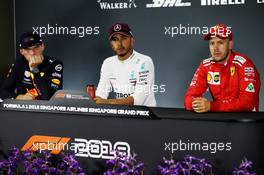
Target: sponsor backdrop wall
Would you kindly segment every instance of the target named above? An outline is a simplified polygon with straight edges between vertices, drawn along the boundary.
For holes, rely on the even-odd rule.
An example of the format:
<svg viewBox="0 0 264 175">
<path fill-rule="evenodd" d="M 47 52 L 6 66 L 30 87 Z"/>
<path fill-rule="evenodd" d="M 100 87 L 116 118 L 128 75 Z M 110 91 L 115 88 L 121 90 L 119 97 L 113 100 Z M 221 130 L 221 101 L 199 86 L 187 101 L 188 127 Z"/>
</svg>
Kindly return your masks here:
<svg viewBox="0 0 264 175">
<path fill-rule="evenodd" d="M 125 22 L 129 24 L 136 39 L 136 43 L 135 50 L 150 56 L 153 60 L 155 67 L 156 84 L 160 91 L 156 93 L 156 98 L 159 106 L 164 107 L 183 107 L 183 100 L 185 92 L 200 61 L 209 57 L 208 43 L 202 39 L 202 35 L 207 32 L 209 27 L 218 23 L 224 23 L 232 28 L 235 44 L 234 49 L 243 53 L 249 56 L 254 62 L 260 72 L 262 83 L 264 74 L 263 47 L 263 26 L 264 4 L 263 0 L 88 0 L 74 0 L 69 1 L 59 0 L 48 0 L 44 1 L 34 0 L 25 0 L 15 2 L 16 38 L 24 31 L 37 31 L 43 34 L 46 45 L 46 54 L 61 59 L 64 63 L 65 67 L 64 80 L 64 89 L 84 90 L 87 83 L 97 84 L 99 80 L 101 64 L 105 58 L 114 54 L 111 49 L 109 44 L 107 32 L 108 28 L 115 22 Z M 262 85 L 261 103 L 262 105 L 264 100 L 263 89 Z M 264 110 L 263 104 L 261 110 Z M 163 92 L 164 86 L 166 90 Z"/>
</svg>

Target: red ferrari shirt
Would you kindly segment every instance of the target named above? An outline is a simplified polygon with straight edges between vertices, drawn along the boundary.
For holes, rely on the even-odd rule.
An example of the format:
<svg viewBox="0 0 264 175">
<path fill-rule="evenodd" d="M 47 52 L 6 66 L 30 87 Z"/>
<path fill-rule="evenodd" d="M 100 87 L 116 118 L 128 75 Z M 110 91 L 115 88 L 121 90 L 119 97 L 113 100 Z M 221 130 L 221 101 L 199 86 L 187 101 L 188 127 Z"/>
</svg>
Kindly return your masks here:
<svg viewBox="0 0 264 175">
<path fill-rule="evenodd" d="M 184 101 L 187 110 L 192 110 L 192 102 L 194 98 L 203 96 L 208 87 L 213 99 L 211 103 L 211 111 L 223 111 L 221 112 L 230 111 L 259 111 L 259 93 L 261 84 L 260 80 L 260 76 L 254 64 L 248 57 L 237 52 L 232 51 L 230 55 L 226 64 L 220 64 L 216 62 L 211 58 L 206 59 L 202 61 L 200 65 L 196 71 L 189 87 L 186 93 Z"/>
</svg>

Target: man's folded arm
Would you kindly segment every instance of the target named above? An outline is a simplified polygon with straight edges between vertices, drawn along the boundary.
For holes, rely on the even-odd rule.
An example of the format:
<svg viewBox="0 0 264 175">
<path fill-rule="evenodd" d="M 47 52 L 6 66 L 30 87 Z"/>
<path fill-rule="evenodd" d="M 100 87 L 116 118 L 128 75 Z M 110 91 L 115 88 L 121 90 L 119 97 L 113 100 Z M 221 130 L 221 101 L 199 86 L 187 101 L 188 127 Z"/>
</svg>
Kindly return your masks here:
<svg viewBox="0 0 264 175">
<path fill-rule="evenodd" d="M 35 88 L 39 91 L 40 99 L 43 100 L 49 100 L 54 93 L 58 90 L 62 89 L 63 85 L 63 64 L 61 61 L 57 60 L 55 60 L 47 69 L 46 71 L 34 74 L 34 82 L 36 87 Z"/>
<path fill-rule="evenodd" d="M 208 87 L 207 84 L 207 74 L 206 74 L 202 64 L 202 62 L 196 71 L 194 75 L 190 84 L 189 88 L 188 88 L 184 98 L 184 104 L 186 109 L 189 110 L 193 110 L 192 105 L 193 99 L 198 97 L 202 97 L 203 95 L 206 91 Z"/>
</svg>

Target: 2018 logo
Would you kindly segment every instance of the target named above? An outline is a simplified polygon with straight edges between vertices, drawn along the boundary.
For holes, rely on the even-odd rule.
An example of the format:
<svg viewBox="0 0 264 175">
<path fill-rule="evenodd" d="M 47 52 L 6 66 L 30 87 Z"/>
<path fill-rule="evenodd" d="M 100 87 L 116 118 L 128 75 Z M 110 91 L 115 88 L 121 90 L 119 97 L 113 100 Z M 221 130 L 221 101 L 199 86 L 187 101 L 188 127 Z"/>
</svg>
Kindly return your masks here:
<svg viewBox="0 0 264 175">
<path fill-rule="evenodd" d="M 73 139 L 66 137 L 48 136 L 36 135 L 32 135 L 28 140 L 21 150 L 23 151 L 28 150 L 39 151 L 41 152 L 46 150 L 49 151 L 53 154 L 58 154 L 65 150 L 69 150 L 74 152 L 77 157 L 88 157 L 93 158 L 110 159 L 114 159 L 116 156 L 116 152 L 118 152 L 127 156 L 131 155 L 130 154 L 130 145 L 126 142 L 118 141 L 114 143 L 109 142 L 111 141 L 103 140 L 96 140 L 94 139 L 90 140 L 79 138 L 75 138 Z M 71 143 L 70 140 L 74 140 Z"/>
</svg>

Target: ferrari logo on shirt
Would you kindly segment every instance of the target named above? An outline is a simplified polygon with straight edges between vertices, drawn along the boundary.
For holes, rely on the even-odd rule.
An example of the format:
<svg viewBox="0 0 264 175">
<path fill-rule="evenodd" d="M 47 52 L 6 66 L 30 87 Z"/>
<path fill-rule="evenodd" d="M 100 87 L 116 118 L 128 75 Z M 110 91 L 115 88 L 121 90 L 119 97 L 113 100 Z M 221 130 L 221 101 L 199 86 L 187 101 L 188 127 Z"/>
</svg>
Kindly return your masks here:
<svg viewBox="0 0 264 175">
<path fill-rule="evenodd" d="M 255 92 L 255 89 L 253 83 L 249 83 L 246 89 L 247 92 Z"/>
<path fill-rule="evenodd" d="M 42 77 L 46 74 L 43 72 L 41 72 L 40 75 Z"/>
<path fill-rule="evenodd" d="M 216 85 L 220 85 L 220 73 L 218 72 L 208 72 L 207 76 L 207 80 L 208 84 Z"/>
<path fill-rule="evenodd" d="M 231 76 L 233 76 L 235 73 L 235 66 L 232 66 L 230 69 Z"/>
</svg>

